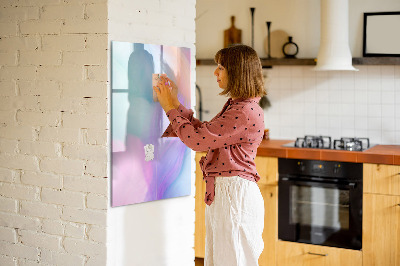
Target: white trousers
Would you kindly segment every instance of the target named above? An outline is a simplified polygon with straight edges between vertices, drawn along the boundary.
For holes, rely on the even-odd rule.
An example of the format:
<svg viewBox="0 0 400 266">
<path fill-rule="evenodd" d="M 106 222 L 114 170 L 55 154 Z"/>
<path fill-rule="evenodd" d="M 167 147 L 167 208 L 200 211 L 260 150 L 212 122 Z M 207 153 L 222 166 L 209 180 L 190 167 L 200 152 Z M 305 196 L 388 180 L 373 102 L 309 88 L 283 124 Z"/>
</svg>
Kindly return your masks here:
<svg viewBox="0 0 400 266">
<path fill-rule="evenodd" d="M 237 176 L 232 177 L 215 177 L 215 197 L 213 202 L 210 206 L 206 206 L 205 216 L 206 234 L 205 257 L 205 266 L 258 266 L 258 259 L 264 247 L 262 236 L 264 225 L 264 201 L 258 186 L 256 183 Z"/>
</svg>

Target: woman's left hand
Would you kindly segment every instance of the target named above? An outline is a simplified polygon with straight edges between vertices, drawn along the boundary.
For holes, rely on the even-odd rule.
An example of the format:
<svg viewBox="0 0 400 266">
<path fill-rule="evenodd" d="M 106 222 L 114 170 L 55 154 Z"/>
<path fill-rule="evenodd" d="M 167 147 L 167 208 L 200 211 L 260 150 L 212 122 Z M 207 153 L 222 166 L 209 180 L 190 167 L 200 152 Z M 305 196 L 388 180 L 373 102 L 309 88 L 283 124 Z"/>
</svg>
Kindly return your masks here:
<svg viewBox="0 0 400 266">
<path fill-rule="evenodd" d="M 158 82 L 157 86 L 153 86 L 153 89 L 157 95 L 158 100 L 162 108 L 164 109 L 165 113 L 166 113 L 170 110 L 175 108 L 173 104 L 173 98 L 171 94 L 171 90 L 169 85 L 166 81 L 166 79 L 161 78 L 161 81 Z"/>
</svg>

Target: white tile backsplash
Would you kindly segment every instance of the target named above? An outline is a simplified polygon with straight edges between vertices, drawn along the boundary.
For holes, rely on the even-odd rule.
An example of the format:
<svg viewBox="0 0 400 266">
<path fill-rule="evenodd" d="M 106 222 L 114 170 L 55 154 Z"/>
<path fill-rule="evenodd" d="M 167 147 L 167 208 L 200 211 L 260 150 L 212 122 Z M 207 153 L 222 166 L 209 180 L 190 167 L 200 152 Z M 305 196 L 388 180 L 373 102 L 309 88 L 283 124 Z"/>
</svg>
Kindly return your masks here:
<svg viewBox="0 0 400 266">
<path fill-rule="evenodd" d="M 268 95 L 272 107 L 264 111 L 266 128 L 270 129 L 270 138 L 281 139 L 291 139 L 308 134 L 328 135 L 333 138 L 348 137 L 369 137 L 372 143 L 389 144 L 400 144 L 400 66 L 375 66 L 357 65 L 358 71 L 338 71 L 334 72 L 322 71 L 313 71 L 313 66 L 275 66 L 271 69 L 265 70 Z M 220 90 L 213 74 L 214 66 L 198 66 L 196 81 L 202 91 L 204 110 L 209 110 L 210 114 L 203 114 L 203 120 L 210 120 L 216 113 L 220 111 L 227 98 L 218 94 Z"/>
</svg>

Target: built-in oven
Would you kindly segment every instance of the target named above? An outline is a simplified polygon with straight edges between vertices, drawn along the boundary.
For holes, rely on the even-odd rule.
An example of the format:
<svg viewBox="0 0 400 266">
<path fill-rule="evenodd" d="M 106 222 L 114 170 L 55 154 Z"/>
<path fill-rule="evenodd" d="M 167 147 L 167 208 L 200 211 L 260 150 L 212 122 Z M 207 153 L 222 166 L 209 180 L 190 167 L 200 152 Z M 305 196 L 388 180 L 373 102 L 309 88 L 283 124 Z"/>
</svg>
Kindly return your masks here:
<svg viewBox="0 0 400 266">
<path fill-rule="evenodd" d="M 362 246 L 362 177 L 363 171 L 362 164 L 356 163 L 310 160 L 287 159 L 281 158 L 278 161 L 279 180 L 278 207 L 278 238 L 282 240 L 328 246 L 360 250 Z"/>
</svg>

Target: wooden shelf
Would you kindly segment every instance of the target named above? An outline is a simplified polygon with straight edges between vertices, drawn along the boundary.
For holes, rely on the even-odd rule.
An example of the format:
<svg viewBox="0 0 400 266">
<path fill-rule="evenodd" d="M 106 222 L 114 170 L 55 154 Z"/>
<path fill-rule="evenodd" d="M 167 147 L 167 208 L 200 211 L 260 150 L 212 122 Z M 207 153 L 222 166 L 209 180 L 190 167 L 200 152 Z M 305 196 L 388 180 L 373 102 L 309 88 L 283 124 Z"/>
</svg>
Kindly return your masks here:
<svg viewBox="0 0 400 266">
<path fill-rule="evenodd" d="M 316 59 L 312 58 L 274 58 L 270 59 L 264 58 L 260 58 L 263 67 L 270 67 L 278 65 L 316 65 Z M 400 57 L 363 57 L 359 58 L 353 58 L 352 62 L 354 66 L 355 65 L 400 65 Z M 196 66 L 203 65 L 215 65 L 214 59 L 196 59 Z"/>
</svg>

